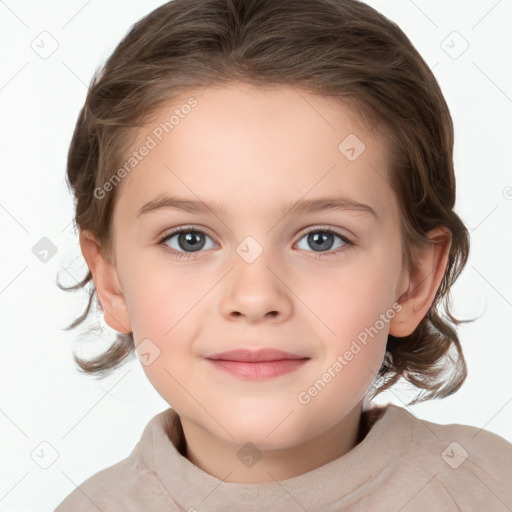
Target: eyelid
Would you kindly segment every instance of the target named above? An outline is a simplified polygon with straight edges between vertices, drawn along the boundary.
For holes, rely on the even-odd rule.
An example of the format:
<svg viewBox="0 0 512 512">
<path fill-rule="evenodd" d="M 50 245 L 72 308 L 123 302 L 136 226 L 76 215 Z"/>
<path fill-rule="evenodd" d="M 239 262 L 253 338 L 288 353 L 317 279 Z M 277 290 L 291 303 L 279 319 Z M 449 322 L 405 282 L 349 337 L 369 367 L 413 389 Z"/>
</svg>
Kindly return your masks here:
<svg viewBox="0 0 512 512">
<path fill-rule="evenodd" d="M 196 231 L 201 232 L 208 236 L 218 245 L 218 242 L 216 241 L 214 236 L 210 234 L 209 230 L 205 227 L 200 225 L 184 225 L 180 226 L 166 230 L 166 232 L 158 237 L 158 242 L 161 243 L 166 239 L 169 239 L 178 234 L 182 232 Z"/>
<path fill-rule="evenodd" d="M 299 239 L 311 232 L 320 231 L 324 231 L 329 232 L 335 234 L 343 239 L 349 243 L 353 243 L 351 237 L 343 232 L 338 228 L 332 227 L 325 225 L 313 225 L 301 231 L 299 235 Z"/>
<path fill-rule="evenodd" d="M 338 237 L 343 241 L 345 245 L 350 246 L 355 245 L 353 239 L 338 228 L 331 227 L 326 225 L 320 225 L 316 224 L 305 228 L 299 232 L 297 241 L 294 245 L 300 241 L 305 236 L 312 232 L 317 232 L 322 231 L 331 233 Z M 167 241 L 182 232 L 196 231 L 204 234 L 213 240 L 216 245 L 219 245 L 214 236 L 210 235 L 208 228 L 198 225 L 184 225 L 169 229 L 166 233 L 158 238 L 158 243 L 162 245 Z M 325 251 L 326 255 L 332 251 Z M 322 254 L 322 252 L 318 252 L 318 254 Z M 204 251 L 198 251 L 199 253 Z"/>
</svg>

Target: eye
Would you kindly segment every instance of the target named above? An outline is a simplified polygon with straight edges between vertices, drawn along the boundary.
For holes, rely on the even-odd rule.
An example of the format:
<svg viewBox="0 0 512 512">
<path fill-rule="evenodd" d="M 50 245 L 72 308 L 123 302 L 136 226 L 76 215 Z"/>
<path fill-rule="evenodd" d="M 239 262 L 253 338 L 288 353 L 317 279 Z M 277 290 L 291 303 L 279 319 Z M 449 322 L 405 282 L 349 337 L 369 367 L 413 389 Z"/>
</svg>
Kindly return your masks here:
<svg viewBox="0 0 512 512">
<path fill-rule="evenodd" d="M 185 227 L 177 229 L 160 239 L 159 244 L 163 245 L 165 250 L 177 257 L 193 257 L 195 252 L 198 252 L 206 246 L 206 238 L 212 240 L 207 234 L 200 230 Z M 215 247 L 215 243 L 213 243 L 213 247 L 206 247 L 206 249 Z M 167 246 L 167 242 L 171 242 L 171 244 Z M 172 239 L 176 237 L 176 241 Z"/>
<path fill-rule="evenodd" d="M 178 258 L 192 258 L 203 249 L 208 249 L 215 248 L 216 244 L 204 231 L 190 227 L 183 227 L 175 230 L 161 238 L 158 243 L 163 246 L 165 251 Z M 304 239 L 314 250 L 310 252 L 318 253 L 318 258 L 325 254 L 329 256 L 335 255 L 349 247 L 355 245 L 346 237 L 337 231 L 330 228 L 326 228 L 315 226 L 305 233 L 298 242 L 298 245 Z M 334 248 L 339 250 L 333 250 L 334 243 L 332 238 L 338 238 L 343 243 Z M 207 248 L 207 240 L 213 241 L 211 246 Z M 304 247 L 299 247 L 299 249 L 304 249 Z"/>
<path fill-rule="evenodd" d="M 315 250 L 312 252 L 320 253 L 319 257 L 323 255 L 323 253 L 328 253 L 328 255 L 335 255 L 342 251 L 334 251 L 332 250 L 354 245 L 347 237 L 333 229 L 328 228 L 314 227 L 304 234 L 299 242 L 299 243 L 305 238 L 307 244 Z M 333 248 L 335 238 L 340 239 L 343 243 Z M 303 247 L 298 247 L 301 249 L 306 249 Z"/>
</svg>

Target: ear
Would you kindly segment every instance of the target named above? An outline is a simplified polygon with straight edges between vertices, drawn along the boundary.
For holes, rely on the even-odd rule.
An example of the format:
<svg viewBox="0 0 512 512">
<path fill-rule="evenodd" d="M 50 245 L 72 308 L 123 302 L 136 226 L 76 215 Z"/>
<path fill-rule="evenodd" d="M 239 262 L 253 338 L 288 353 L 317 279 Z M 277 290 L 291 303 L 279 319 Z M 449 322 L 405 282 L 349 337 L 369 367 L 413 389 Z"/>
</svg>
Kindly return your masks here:
<svg viewBox="0 0 512 512">
<path fill-rule="evenodd" d="M 413 268 L 410 274 L 404 280 L 406 291 L 396 300 L 403 307 L 390 322 L 389 334 L 398 337 L 404 337 L 410 335 L 416 328 L 426 315 L 433 301 L 446 270 L 451 243 L 451 234 L 447 228 L 439 227 L 433 229 L 427 233 L 427 237 L 431 240 L 430 244 L 422 250 L 419 261 L 413 262 Z"/>
<path fill-rule="evenodd" d="M 100 247 L 93 234 L 89 230 L 80 231 L 79 240 L 82 253 L 93 276 L 93 280 L 104 316 L 105 322 L 112 328 L 121 333 L 130 333 L 132 329 L 127 307 L 119 282 L 116 270 L 113 262 L 103 256 L 101 252 Z"/>
</svg>

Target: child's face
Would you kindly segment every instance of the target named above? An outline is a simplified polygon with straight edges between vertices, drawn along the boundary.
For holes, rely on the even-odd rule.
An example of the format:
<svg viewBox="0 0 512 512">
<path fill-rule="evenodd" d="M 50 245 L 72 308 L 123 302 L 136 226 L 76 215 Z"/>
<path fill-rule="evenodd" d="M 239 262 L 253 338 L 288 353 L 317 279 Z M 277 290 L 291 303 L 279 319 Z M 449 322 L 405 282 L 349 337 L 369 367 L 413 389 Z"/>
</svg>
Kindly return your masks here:
<svg viewBox="0 0 512 512">
<path fill-rule="evenodd" d="M 281 87 L 272 91 L 236 86 L 206 90 L 193 96 L 198 102 L 160 142 L 153 131 L 187 101 L 172 103 L 156 122 L 141 131 L 136 151 L 151 137 L 157 143 L 121 183 L 113 219 L 117 277 L 124 296 L 136 345 L 141 345 L 150 364 L 142 366 L 152 384 L 181 417 L 224 441 L 242 445 L 249 441 L 263 448 L 288 447 L 316 436 L 342 421 L 361 401 L 383 360 L 387 337 L 398 299 L 408 286 L 402 271 L 398 202 L 389 185 L 386 145 L 350 121 L 349 110 L 332 100 Z M 278 348 L 310 359 L 286 374 L 258 380 L 231 375 L 206 358 L 210 355 L 239 348 Z M 282 215 L 283 208 L 290 203 L 337 196 L 364 203 L 376 211 L 328 209 Z M 195 213 L 165 207 L 137 216 L 144 204 L 165 195 L 193 202 L 224 205 L 222 213 Z M 205 232 L 187 239 L 178 235 L 159 246 L 158 241 L 180 226 Z M 349 246 L 335 234 L 322 239 L 322 230 L 336 230 L 354 244 Z M 189 258 L 177 258 L 170 249 L 193 255 Z M 312 226 L 318 238 L 305 235 Z"/>
</svg>

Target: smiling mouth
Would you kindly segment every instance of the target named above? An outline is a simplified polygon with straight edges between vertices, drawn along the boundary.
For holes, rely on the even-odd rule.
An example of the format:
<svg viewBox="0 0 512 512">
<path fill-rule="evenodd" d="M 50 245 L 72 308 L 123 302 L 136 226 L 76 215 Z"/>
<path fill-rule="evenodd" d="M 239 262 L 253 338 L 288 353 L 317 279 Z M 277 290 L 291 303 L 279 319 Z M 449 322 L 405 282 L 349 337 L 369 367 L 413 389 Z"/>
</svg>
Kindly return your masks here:
<svg viewBox="0 0 512 512">
<path fill-rule="evenodd" d="M 211 355 L 207 357 L 207 359 L 214 360 L 218 360 L 244 362 L 252 363 L 259 362 L 269 362 L 287 360 L 293 360 L 308 359 L 308 357 L 277 349 L 270 348 L 255 349 L 238 349 Z"/>
<path fill-rule="evenodd" d="M 300 356 L 293 354 L 274 351 L 271 353 L 268 351 L 244 351 L 227 352 L 206 358 L 216 368 L 221 371 L 226 372 L 238 378 L 246 380 L 262 380 L 275 378 L 297 370 L 303 366 L 311 358 Z"/>
</svg>

